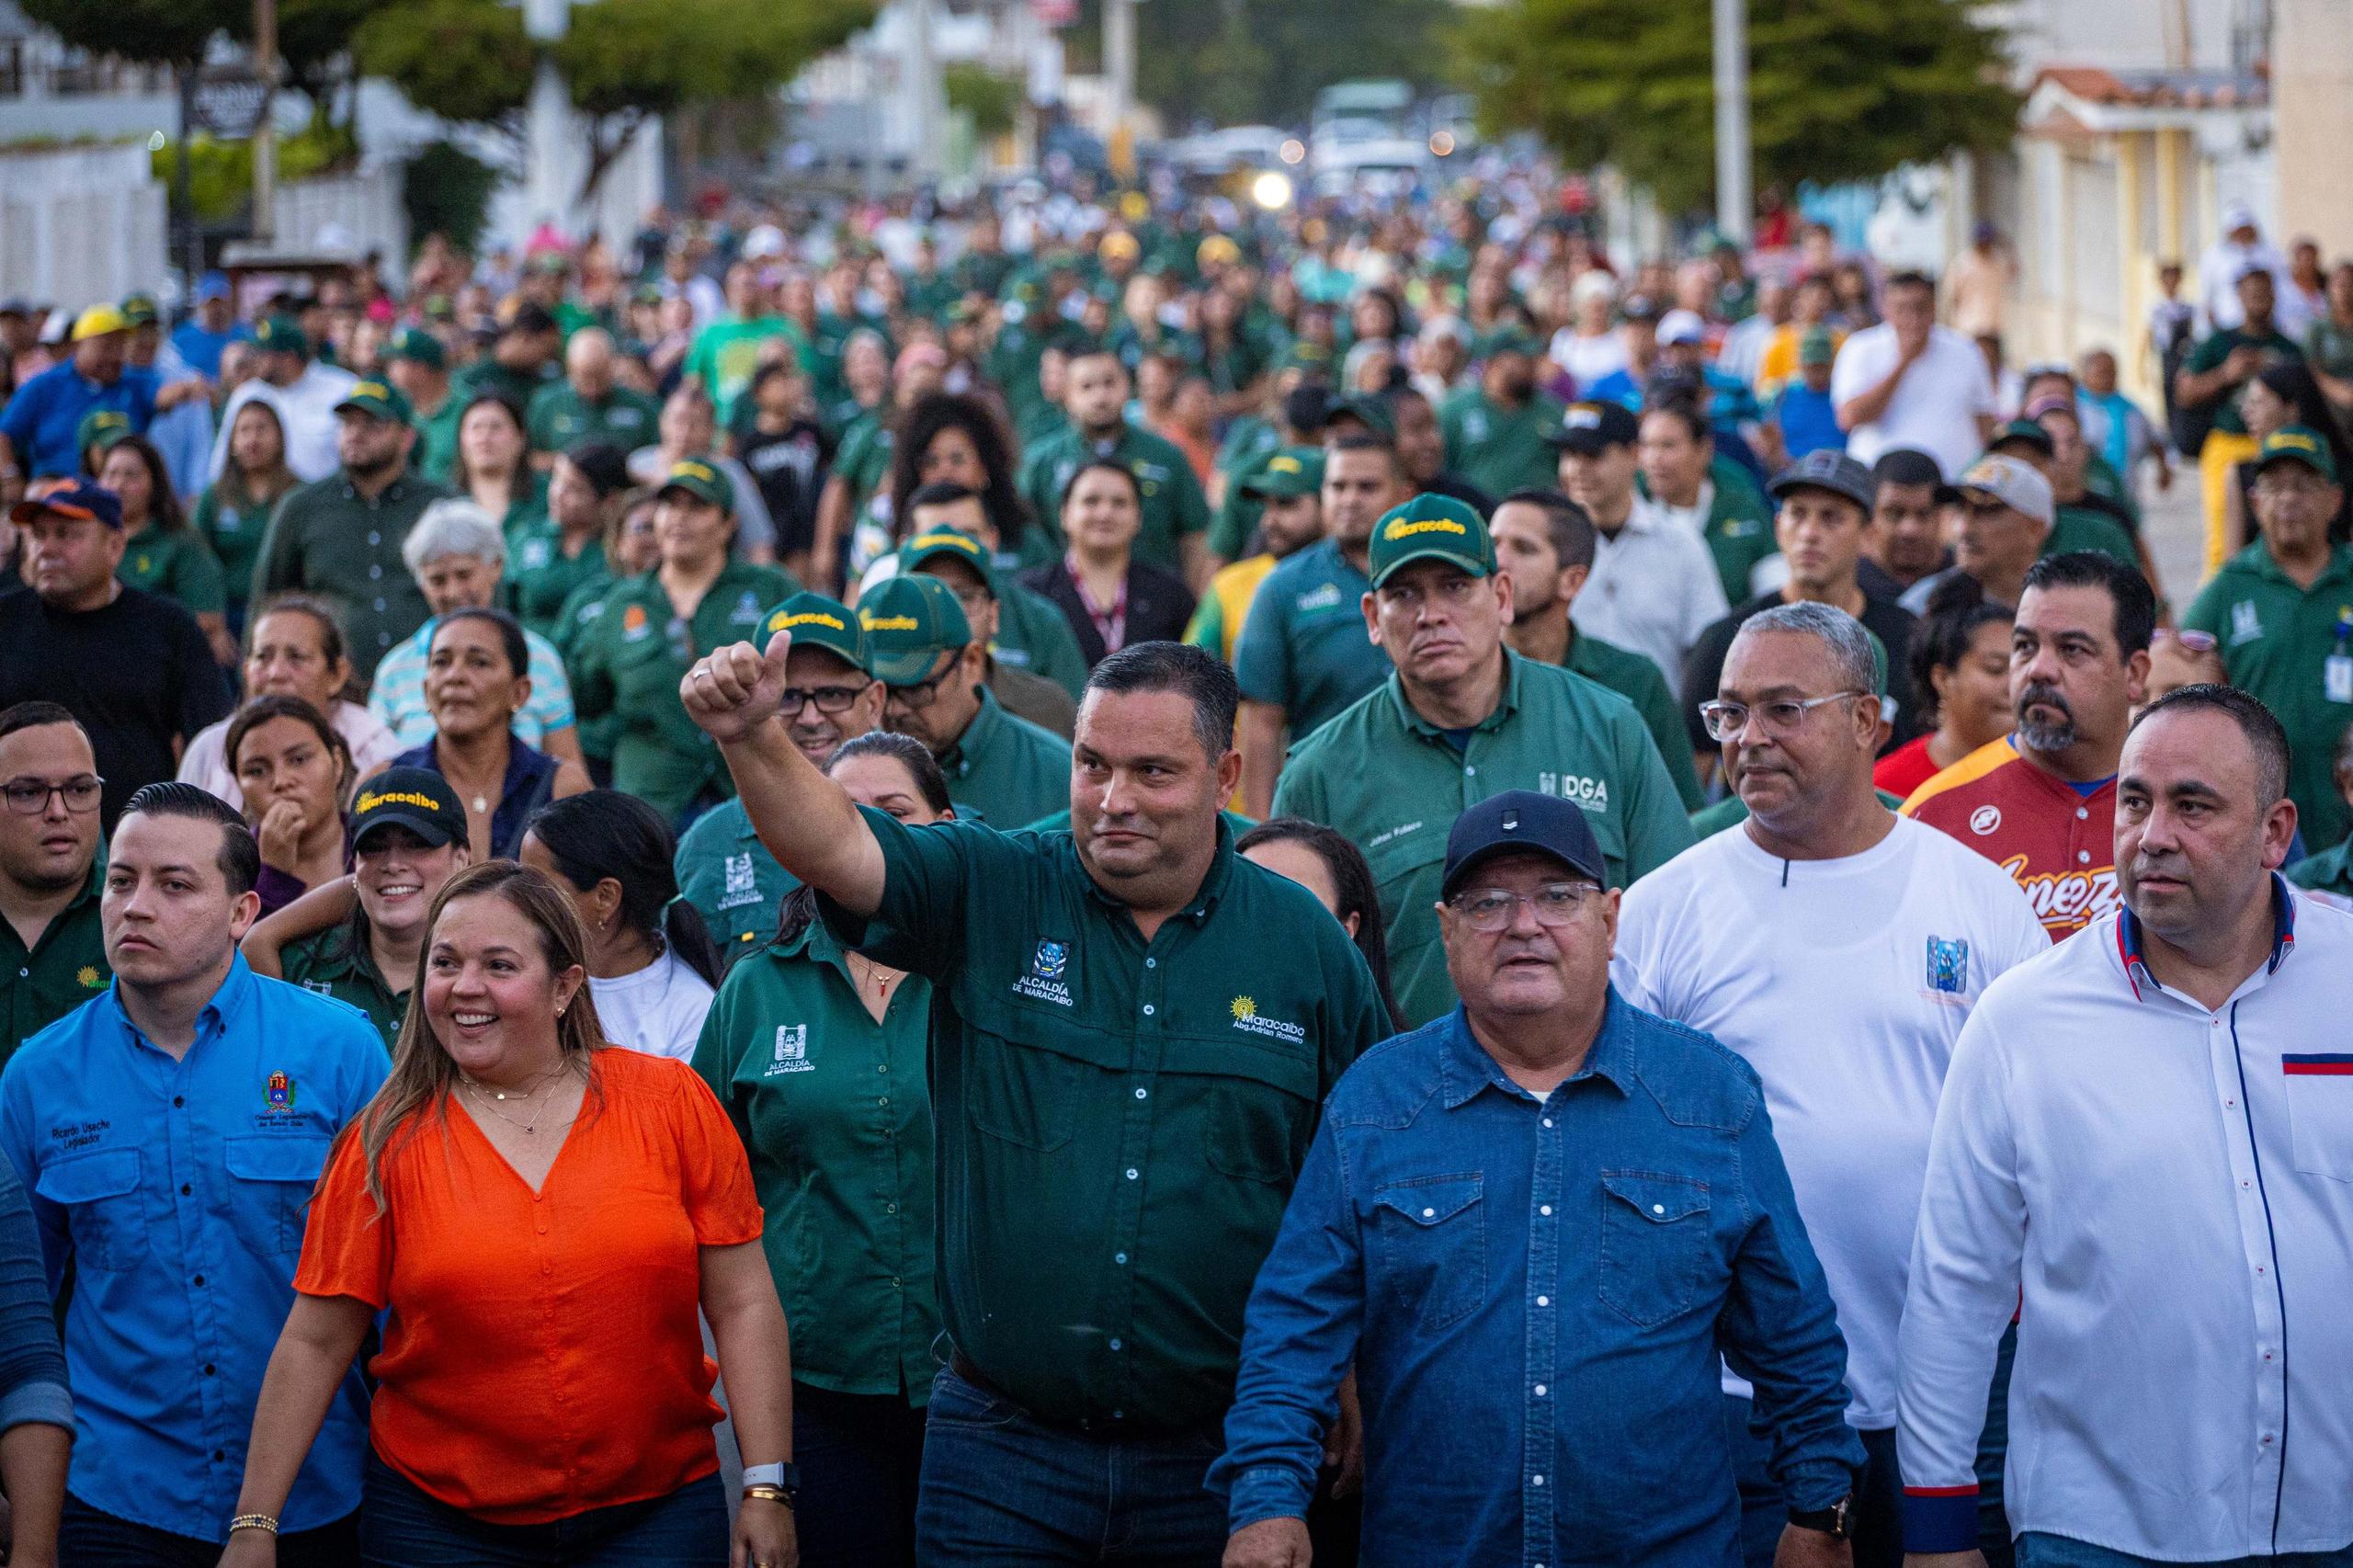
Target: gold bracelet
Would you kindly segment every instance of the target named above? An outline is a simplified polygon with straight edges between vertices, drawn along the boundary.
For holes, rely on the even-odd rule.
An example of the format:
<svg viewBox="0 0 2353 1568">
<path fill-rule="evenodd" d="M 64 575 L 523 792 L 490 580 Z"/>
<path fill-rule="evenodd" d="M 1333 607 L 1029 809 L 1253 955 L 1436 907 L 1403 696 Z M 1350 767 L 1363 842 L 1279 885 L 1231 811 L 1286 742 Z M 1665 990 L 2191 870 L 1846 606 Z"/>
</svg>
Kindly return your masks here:
<svg viewBox="0 0 2353 1568">
<path fill-rule="evenodd" d="M 778 1503 L 786 1507 L 788 1511 L 792 1511 L 794 1507 L 792 1494 L 782 1487 L 765 1484 L 753 1484 L 745 1487 L 741 1495 L 746 1500 L 756 1499 Z"/>
<path fill-rule="evenodd" d="M 280 1532 L 280 1522 L 277 1517 L 262 1513 L 253 1513 L 234 1516 L 229 1523 L 229 1530 L 233 1534 L 241 1529 L 260 1529 L 276 1537 Z"/>
</svg>

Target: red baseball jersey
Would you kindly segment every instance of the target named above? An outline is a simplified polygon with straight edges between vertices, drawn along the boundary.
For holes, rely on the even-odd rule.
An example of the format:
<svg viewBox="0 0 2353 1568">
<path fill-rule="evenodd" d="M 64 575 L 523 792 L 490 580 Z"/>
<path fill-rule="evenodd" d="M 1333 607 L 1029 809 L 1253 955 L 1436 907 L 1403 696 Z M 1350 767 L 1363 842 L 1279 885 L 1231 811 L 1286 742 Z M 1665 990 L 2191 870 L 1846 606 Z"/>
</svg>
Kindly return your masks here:
<svg viewBox="0 0 2353 1568">
<path fill-rule="evenodd" d="M 1929 778 L 1904 803 L 1902 812 L 1940 829 L 2003 867 L 2022 888 L 2053 942 L 2063 940 L 2116 907 L 2120 898 L 2114 865 L 2113 831 L 2116 793 L 2113 778 L 2087 795 L 2032 764 L 2006 738 L 1989 744 Z"/>
</svg>

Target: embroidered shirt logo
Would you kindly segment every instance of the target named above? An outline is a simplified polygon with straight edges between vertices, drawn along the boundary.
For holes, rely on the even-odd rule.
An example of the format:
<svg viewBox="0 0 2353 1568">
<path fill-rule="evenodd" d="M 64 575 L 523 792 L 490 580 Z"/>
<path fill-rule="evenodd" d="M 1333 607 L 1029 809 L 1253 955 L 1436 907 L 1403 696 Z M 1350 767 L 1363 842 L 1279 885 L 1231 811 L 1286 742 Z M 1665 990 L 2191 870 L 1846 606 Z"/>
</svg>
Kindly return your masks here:
<svg viewBox="0 0 2353 1568">
<path fill-rule="evenodd" d="M 1237 995 L 1232 1001 L 1229 1007 L 1233 1028 L 1241 1031 L 1293 1043 L 1304 1043 L 1306 1030 L 1300 1025 L 1262 1016 L 1254 998 L 1248 995 Z"/>
<path fill-rule="evenodd" d="M 265 1097 L 267 1108 L 270 1112 L 291 1113 L 296 1108 L 296 1091 L 294 1082 L 287 1073 L 281 1070 L 272 1073 L 266 1082 Z"/>
<path fill-rule="evenodd" d="M 722 893 L 715 907 L 722 911 L 761 903 L 752 855 L 748 852 L 727 856 L 723 859 L 724 884 Z"/>
<path fill-rule="evenodd" d="M 1012 987 L 1016 994 L 1031 999 L 1049 1002 L 1066 1007 L 1074 1006 L 1074 999 L 1063 979 L 1071 951 L 1070 943 L 1054 939 L 1040 939 L 1035 951 L 1029 971 L 1017 980 Z"/>
<path fill-rule="evenodd" d="M 1949 939 L 1930 936 L 1927 940 L 1926 980 L 1930 989 L 1938 992 L 1959 994 L 1965 991 L 1968 967 L 1969 945 L 1966 939 Z"/>
<path fill-rule="evenodd" d="M 771 1058 L 763 1075 L 771 1076 L 813 1071 L 815 1065 L 807 1059 L 808 1028 L 805 1024 L 779 1025 L 774 1035 Z"/>
<path fill-rule="evenodd" d="M 2257 604 L 2252 600 L 2240 600 L 2231 606 L 2232 627 L 2229 644 L 2235 646 L 2262 640 L 2264 632 Z"/>
</svg>

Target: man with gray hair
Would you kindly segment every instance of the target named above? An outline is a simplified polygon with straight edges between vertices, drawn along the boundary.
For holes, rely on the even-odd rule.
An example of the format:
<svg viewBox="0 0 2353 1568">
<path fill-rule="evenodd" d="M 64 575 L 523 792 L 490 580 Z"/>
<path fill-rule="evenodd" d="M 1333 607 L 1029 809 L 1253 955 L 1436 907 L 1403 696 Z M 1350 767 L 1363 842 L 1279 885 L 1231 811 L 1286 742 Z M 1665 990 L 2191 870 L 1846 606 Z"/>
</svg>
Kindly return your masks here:
<svg viewBox="0 0 2353 1568">
<path fill-rule="evenodd" d="M 1848 1346 L 1849 1421 L 1870 1457 L 1847 1520 L 1859 1568 L 1900 1562 L 1900 1483 L 1894 1459 L 1895 1343 L 1928 1143 L 1945 1069 L 1960 1029 L 1987 983 L 2047 945 L 2027 899 L 2001 869 L 1954 841 L 1892 812 L 1876 796 L 1870 778 L 1880 723 L 1870 633 L 1836 607 L 1804 600 L 1761 610 L 1744 622 L 1726 653 L 1717 695 L 1700 710 L 1727 779 L 1750 812 L 1741 827 L 1708 838 L 1631 886 L 1624 899 L 1612 978 L 1633 1005 L 1716 1037 L 1756 1069 L 1810 1238 L 1821 1258 Z M 1727 1374 L 1727 1419 L 1741 1465 L 1748 1563 L 1767 1564 L 1787 1517 L 1769 1478 L 1765 1443 L 1750 1435 L 1750 1389 Z"/>
<path fill-rule="evenodd" d="M 485 509 L 468 498 L 439 499 L 426 508 L 402 546 L 402 559 L 428 608 L 430 619 L 385 655 L 377 666 L 368 702 L 369 711 L 392 731 L 401 748 L 410 749 L 433 740 L 437 727 L 427 705 L 425 688 L 430 642 L 439 618 L 460 608 L 498 607 L 506 551 L 503 532 Z M 512 720 L 514 732 L 524 743 L 564 760 L 582 763 L 571 690 L 562 656 L 546 639 L 526 629 L 531 696 Z"/>
</svg>

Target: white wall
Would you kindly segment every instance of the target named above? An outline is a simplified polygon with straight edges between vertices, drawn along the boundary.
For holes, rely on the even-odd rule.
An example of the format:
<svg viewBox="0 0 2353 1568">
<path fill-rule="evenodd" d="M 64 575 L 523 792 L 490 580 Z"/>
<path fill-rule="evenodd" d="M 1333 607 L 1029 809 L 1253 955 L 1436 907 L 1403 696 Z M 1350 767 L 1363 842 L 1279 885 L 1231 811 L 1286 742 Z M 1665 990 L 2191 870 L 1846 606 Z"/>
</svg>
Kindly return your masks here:
<svg viewBox="0 0 2353 1568">
<path fill-rule="evenodd" d="M 149 155 L 142 142 L 124 145 L 69 148 L 33 152 L 0 150 L 0 296 L 20 295 L 72 311 L 154 287 L 166 274 L 166 193 L 151 176 Z"/>
</svg>

